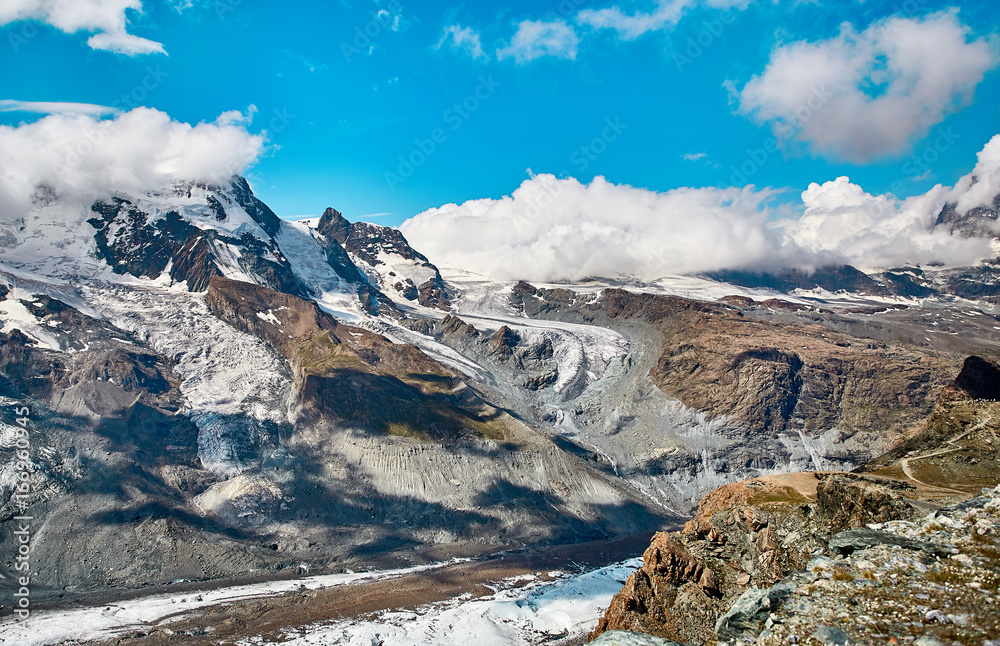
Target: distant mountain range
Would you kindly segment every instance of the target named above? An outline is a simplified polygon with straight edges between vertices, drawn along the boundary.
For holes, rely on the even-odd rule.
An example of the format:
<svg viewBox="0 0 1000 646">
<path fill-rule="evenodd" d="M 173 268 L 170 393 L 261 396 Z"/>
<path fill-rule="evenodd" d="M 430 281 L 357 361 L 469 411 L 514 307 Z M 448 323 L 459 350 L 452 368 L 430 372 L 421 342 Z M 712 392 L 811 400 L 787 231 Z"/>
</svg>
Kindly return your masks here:
<svg viewBox="0 0 1000 646">
<path fill-rule="evenodd" d="M 969 356 L 1000 357 L 999 264 L 960 268 L 906 267 L 870 275 L 848 265 L 770 274 L 735 270 L 649 282 L 598 279 L 571 285 L 500 283 L 460 271 L 445 275 L 395 229 L 349 221 L 332 207 L 313 220 L 283 221 L 254 195 L 245 179 L 235 176 L 227 186 L 184 183 L 148 195 L 117 194 L 78 204 L 40 190 L 30 215 L 0 224 L 0 395 L 5 403 L 0 428 L 0 523 L 28 510 L 37 518 L 59 518 L 33 546 L 39 595 L 272 573 L 290 568 L 338 569 L 353 564 L 474 554 L 506 547 L 559 543 L 649 532 L 681 519 L 705 492 L 743 478 L 807 469 L 851 469 L 883 454 L 928 416 Z M 956 235 L 994 235 L 998 201 L 961 215 L 947 206 L 938 220 Z M 22 404 L 31 408 L 30 491 L 18 498 L 15 410 Z M 16 580 L 7 563 L 0 587 Z"/>
</svg>

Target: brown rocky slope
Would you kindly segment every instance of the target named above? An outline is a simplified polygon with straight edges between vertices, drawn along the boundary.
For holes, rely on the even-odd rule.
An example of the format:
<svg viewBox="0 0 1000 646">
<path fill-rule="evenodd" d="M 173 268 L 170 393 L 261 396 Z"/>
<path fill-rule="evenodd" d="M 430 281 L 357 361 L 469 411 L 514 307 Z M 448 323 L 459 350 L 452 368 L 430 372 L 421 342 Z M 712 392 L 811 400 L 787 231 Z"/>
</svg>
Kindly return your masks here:
<svg viewBox="0 0 1000 646">
<path fill-rule="evenodd" d="M 301 419 L 325 419 L 332 422 L 354 422 L 375 431 L 394 435 L 415 436 L 444 441 L 467 435 L 503 439 L 505 430 L 498 411 L 477 397 L 455 372 L 431 358 L 412 345 L 394 344 L 386 338 L 363 329 L 344 325 L 323 311 L 313 302 L 252 284 L 216 277 L 210 282 L 207 298 L 211 311 L 224 321 L 269 343 L 289 362 L 295 375 L 293 412 Z"/>
<path fill-rule="evenodd" d="M 645 554 L 643 567 L 628 579 L 591 636 L 618 630 L 659 637 L 690 645 L 753 644 L 870 644 L 903 643 L 922 637 L 922 644 L 982 644 L 998 636 L 1000 617 L 994 606 L 1000 587 L 1000 490 L 941 508 L 924 517 L 926 502 L 909 498 L 915 491 L 899 483 L 867 477 L 826 474 L 793 474 L 729 485 L 705 499 L 696 518 L 681 533 L 657 533 Z M 809 494 L 805 478 L 813 480 L 817 493 Z"/>
</svg>

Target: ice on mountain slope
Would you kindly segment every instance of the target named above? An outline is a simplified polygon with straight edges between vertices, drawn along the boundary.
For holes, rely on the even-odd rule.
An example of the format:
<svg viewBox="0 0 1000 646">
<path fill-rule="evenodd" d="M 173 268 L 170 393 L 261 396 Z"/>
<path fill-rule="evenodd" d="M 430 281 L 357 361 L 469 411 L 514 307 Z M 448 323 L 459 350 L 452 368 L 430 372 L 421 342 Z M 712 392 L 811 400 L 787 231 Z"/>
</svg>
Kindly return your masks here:
<svg viewBox="0 0 1000 646">
<path fill-rule="evenodd" d="M 287 423 L 287 403 L 291 386 L 291 376 L 285 363 L 264 341 L 238 331 L 212 315 L 202 294 L 144 284 L 95 284 L 82 287 L 82 293 L 91 307 L 116 327 L 130 332 L 149 343 L 155 351 L 176 361 L 174 372 L 182 379 L 181 390 L 186 399 L 187 413 L 198 427 L 198 455 L 205 467 L 224 475 L 233 475 L 254 465 L 258 448 L 272 439 L 277 427 Z"/>
<path fill-rule="evenodd" d="M 110 268 L 97 258 L 94 236 L 96 228 L 88 222 L 96 216 L 89 204 L 45 198 L 23 219 L 0 223 L 0 261 L 44 276 L 68 278 L 95 278 L 114 279 Z M 124 194 L 109 196 L 127 200 L 148 215 L 147 223 L 155 223 L 171 211 L 178 213 L 186 221 L 203 230 L 213 230 L 237 238 L 246 233 L 264 241 L 270 238 L 261 227 L 224 189 L 184 184 L 172 189 L 138 196 Z M 225 203 L 226 218 L 220 221 L 208 203 L 216 195 Z"/>
<path fill-rule="evenodd" d="M 40 204 L 21 221 L 0 223 L 0 263 L 10 283 L 20 286 L 0 306 L 0 316 L 8 329 L 16 327 L 51 349 L 60 350 L 58 339 L 45 331 L 17 299 L 36 293 L 48 294 L 92 316 L 101 317 L 149 342 L 156 351 L 175 360 L 187 406 L 186 412 L 199 428 L 199 455 L 205 467 L 224 475 L 239 472 L 254 465 L 258 447 L 270 441 L 278 425 L 287 423 L 286 402 L 291 385 L 287 365 L 262 341 L 239 332 L 215 318 L 206 306 L 203 295 L 185 292 L 183 283 L 170 290 L 170 263 L 159 278 L 141 280 L 114 272 L 97 254 L 95 227 L 89 221 L 97 215 L 88 205 L 52 201 Z M 228 188 L 183 184 L 141 196 L 118 195 L 140 211 L 146 225 L 157 222 L 173 212 L 202 231 L 215 231 L 232 240 L 251 237 L 263 242 L 262 259 L 277 262 L 268 232 L 243 207 L 235 193 L 243 189 L 235 182 Z M 353 290 L 346 292 L 324 258 L 316 260 L 321 251 L 310 236 L 311 247 L 295 237 L 290 227 L 282 238 L 301 271 L 321 296 L 321 304 L 347 318 L 361 311 Z M 246 271 L 240 247 L 221 239 L 208 239 L 218 271 L 228 278 L 260 283 L 260 279 Z M 112 219 L 107 225 L 111 240 L 122 223 Z"/>
<path fill-rule="evenodd" d="M 370 646 L 374 643 L 410 644 L 465 645 L 471 640 L 479 646 L 531 644 L 555 636 L 582 636 L 593 627 L 625 580 L 642 563 L 639 557 L 591 571 L 573 575 L 557 572 L 548 573 L 556 579 L 547 582 L 532 574 L 495 583 L 495 593 L 474 600 L 465 595 L 440 603 L 422 606 L 413 611 L 388 611 L 369 619 L 336 620 L 306 627 L 282 637 L 297 646 L 328 644 Z M 157 595 L 121 601 L 102 608 L 53 609 L 34 612 L 26 622 L 8 618 L 0 623 L 0 642 L 6 639 L 27 646 L 46 646 L 76 640 L 113 639 L 125 633 L 154 625 L 169 626 L 171 617 L 235 601 L 390 579 L 409 574 L 433 570 L 448 564 L 444 563 L 396 570 L 327 575 L 216 589 Z M 260 637 L 243 641 L 244 646 L 255 646 L 264 643 Z"/>
<path fill-rule="evenodd" d="M 478 315 L 460 308 L 456 315 L 479 329 L 495 331 L 504 325 L 516 331 L 528 345 L 535 345 L 546 340 L 552 341 L 559 374 L 558 379 L 553 386 L 553 393 L 561 394 L 568 389 L 581 390 L 591 383 L 601 378 L 610 364 L 628 355 L 630 340 L 622 334 L 602 327 L 512 316 L 506 316 L 490 313 Z"/>
<path fill-rule="evenodd" d="M 57 278 L 81 278 L 102 277 L 112 274 L 110 268 L 96 257 L 93 227 L 86 222 L 90 214 L 89 207 L 80 204 L 56 202 L 41 206 L 21 220 L 0 222 L 0 261 L 11 269 L 41 276 Z"/>
<path fill-rule="evenodd" d="M 214 230 L 237 238 L 246 233 L 265 241 L 270 237 L 263 229 L 230 194 L 231 190 L 194 184 L 188 185 L 181 184 L 168 191 L 162 191 L 138 197 L 121 196 L 131 200 L 141 210 L 149 215 L 149 222 L 154 222 L 171 211 L 177 211 L 190 223 L 204 230 Z M 218 220 L 217 211 L 211 206 L 211 200 L 222 200 L 221 206 L 225 211 L 226 219 Z"/>
<path fill-rule="evenodd" d="M 408 284 L 416 288 L 437 277 L 437 272 L 418 261 L 404 258 L 395 254 L 388 254 L 380 248 L 375 256 L 375 262 L 371 264 L 358 255 L 351 253 L 350 258 L 362 271 L 371 283 L 378 286 L 386 295 L 396 303 L 409 306 L 415 302 L 403 296 L 403 292 Z"/>
<path fill-rule="evenodd" d="M 203 231 L 214 231 L 234 240 L 247 234 L 265 242 L 271 237 L 232 197 L 227 190 L 221 187 L 177 186 L 173 192 L 162 192 L 136 196 L 124 194 L 113 195 L 111 199 L 126 201 L 145 215 L 145 224 L 154 225 L 172 213 L 180 215 L 183 220 Z M 121 224 L 112 222 L 109 229 L 110 237 L 114 237 Z M 89 211 L 85 220 L 91 220 L 95 214 Z"/>
<path fill-rule="evenodd" d="M 541 426 L 564 436 L 600 456 L 614 473 L 644 495 L 673 510 L 689 509 L 705 493 L 736 479 L 815 468 L 848 469 L 855 466 L 850 452 L 839 441 L 840 433 L 834 428 L 815 438 L 794 432 L 755 443 L 747 443 L 746 429 L 726 417 L 710 419 L 703 413 L 687 407 L 658 388 L 648 376 L 663 348 L 644 325 L 624 321 L 613 330 L 600 326 L 526 317 L 511 306 L 512 285 L 491 282 L 467 273 L 449 272 L 457 294 L 452 305 L 456 316 L 485 332 L 505 325 L 514 330 L 528 347 L 546 338 L 552 343 L 560 374 L 557 384 L 533 394 L 521 390 L 517 396 L 533 401 L 533 408 L 525 408 L 524 415 L 534 410 Z M 570 287 L 585 300 L 597 298 L 607 287 L 625 287 L 653 293 L 682 293 L 684 297 L 711 300 L 734 294 L 750 296 L 762 301 L 777 295 L 769 290 L 749 290 L 698 278 L 666 279 L 654 286 L 623 285 L 606 281 L 594 281 Z M 863 299 L 837 294 L 837 303 L 855 306 Z M 815 307 L 815 299 L 790 298 Z M 566 288 L 566 285 L 539 285 L 542 289 Z M 750 458 L 758 453 L 769 458 L 763 461 Z"/>
<path fill-rule="evenodd" d="M 240 249 L 232 244 L 213 242 L 211 246 L 216 262 L 215 264 L 222 276 L 229 279 L 257 284 L 261 282 L 260 280 L 244 270 L 240 263 L 240 259 L 242 255 Z M 169 266 L 162 272 L 165 275 L 169 274 L 170 268 Z"/>
<path fill-rule="evenodd" d="M 460 295 L 453 304 L 454 315 L 482 330 L 494 331 L 504 326 L 514 329 L 529 345 L 548 340 L 552 342 L 560 376 L 552 389 L 559 395 L 572 385 L 576 389 L 582 390 L 588 384 L 599 379 L 613 361 L 619 361 L 629 353 L 630 341 L 624 334 L 598 326 L 529 318 L 514 310 L 510 303 L 513 285 L 473 281 L 459 283 Z"/>
<path fill-rule="evenodd" d="M 316 239 L 318 233 L 308 220 L 293 221 L 284 221 L 276 240 L 298 279 L 313 292 L 315 301 L 326 311 L 349 323 L 355 323 L 370 318 L 360 305 L 357 295 L 357 288 L 353 287 L 339 276 L 328 263 L 326 253 Z"/>
<path fill-rule="evenodd" d="M 22 300 L 33 301 L 33 295 L 25 292 L 22 288 L 13 287 L 5 300 L 0 301 L 0 330 L 7 333 L 15 329 L 20 331 L 30 338 L 35 340 L 40 347 L 57 351 L 62 349 L 59 340 L 51 333 L 51 329 L 27 309 Z"/>
</svg>

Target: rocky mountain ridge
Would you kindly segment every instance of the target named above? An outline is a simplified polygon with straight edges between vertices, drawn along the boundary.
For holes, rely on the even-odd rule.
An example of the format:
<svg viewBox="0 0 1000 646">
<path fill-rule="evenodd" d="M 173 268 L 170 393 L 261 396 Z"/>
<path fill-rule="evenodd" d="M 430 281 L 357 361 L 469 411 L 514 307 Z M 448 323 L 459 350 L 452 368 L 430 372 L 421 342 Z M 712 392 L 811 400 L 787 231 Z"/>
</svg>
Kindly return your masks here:
<svg viewBox="0 0 1000 646">
<path fill-rule="evenodd" d="M 361 260 L 361 264 L 369 268 L 368 272 L 384 290 L 393 290 L 408 301 L 414 301 L 426 307 L 448 310 L 449 300 L 447 289 L 439 271 L 424 255 L 413 249 L 398 230 L 365 222 L 350 223 L 336 209 L 328 208 L 317 223 L 317 231 L 330 240 L 334 240 L 350 254 Z"/>
<path fill-rule="evenodd" d="M 205 205 L 185 210 L 186 218 L 179 213 L 180 209 L 158 213 L 161 207 L 117 196 L 91 206 L 94 216 L 87 221 L 94 228 L 97 257 L 105 261 L 115 273 L 132 275 L 138 278 L 157 278 L 169 268 L 170 279 L 175 282 L 186 282 L 190 291 L 205 291 L 211 277 L 223 275 L 235 256 L 237 266 L 249 276 L 289 293 L 305 295 L 310 291 L 298 281 L 274 238 L 282 227 L 281 220 L 265 205 L 256 198 L 243 178 L 234 178 L 228 188 L 204 186 L 189 187 L 185 195 L 179 186 L 172 197 L 197 200 L 194 190 L 202 192 Z M 235 230 L 226 231 L 203 225 L 212 222 L 217 225 L 237 223 L 244 213 L 251 221 L 237 224 Z"/>
</svg>

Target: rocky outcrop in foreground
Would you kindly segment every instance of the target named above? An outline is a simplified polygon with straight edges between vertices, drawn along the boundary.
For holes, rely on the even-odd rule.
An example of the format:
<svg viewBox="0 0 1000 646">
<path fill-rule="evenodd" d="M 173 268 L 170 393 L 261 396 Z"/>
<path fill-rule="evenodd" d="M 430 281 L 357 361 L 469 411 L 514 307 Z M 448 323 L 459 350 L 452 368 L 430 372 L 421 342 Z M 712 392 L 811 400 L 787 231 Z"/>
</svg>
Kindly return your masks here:
<svg viewBox="0 0 1000 646">
<path fill-rule="evenodd" d="M 690 645 L 754 644 L 758 646 L 786 645 L 909 644 L 936 646 L 959 644 L 995 646 L 1000 635 L 1000 612 L 996 611 L 1000 585 L 1000 487 L 982 490 L 982 494 L 926 513 L 926 503 L 911 498 L 903 483 L 849 475 L 793 474 L 729 485 L 707 496 L 683 532 L 657 534 L 645 554 L 642 568 L 630 577 L 592 634 L 600 644 L 663 644 L 665 639 Z"/>
</svg>

